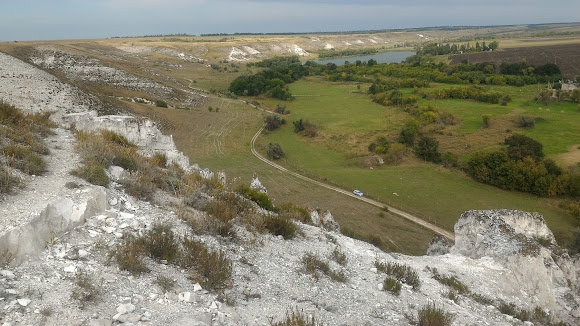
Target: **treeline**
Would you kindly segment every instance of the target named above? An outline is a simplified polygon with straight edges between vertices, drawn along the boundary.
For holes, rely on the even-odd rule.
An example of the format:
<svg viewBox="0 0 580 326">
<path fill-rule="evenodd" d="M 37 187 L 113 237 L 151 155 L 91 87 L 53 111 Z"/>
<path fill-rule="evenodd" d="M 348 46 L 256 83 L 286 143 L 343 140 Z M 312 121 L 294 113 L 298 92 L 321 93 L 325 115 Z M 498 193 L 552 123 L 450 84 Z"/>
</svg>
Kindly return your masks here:
<svg viewBox="0 0 580 326">
<path fill-rule="evenodd" d="M 318 51 L 319 58 L 322 59 L 326 58 L 343 57 L 352 56 L 365 55 L 369 55 L 378 53 L 378 49 L 374 48 L 362 48 L 360 49 L 352 49 L 338 50 L 332 49 L 328 50 L 322 49 Z"/>
<path fill-rule="evenodd" d="M 478 41 L 472 46 L 469 42 L 467 43 L 456 45 L 458 44 L 442 43 L 429 43 L 421 45 L 417 47 L 417 55 L 442 55 L 455 54 L 476 52 L 489 51 L 493 51 L 499 49 L 499 43 L 495 41 L 490 42 L 488 46 L 484 40 L 481 45 Z"/>
<path fill-rule="evenodd" d="M 572 182 L 580 183 L 580 178 L 571 178 L 570 172 L 565 172 L 550 159 L 544 159 L 542 144 L 524 135 L 515 134 L 506 139 L 504 144 L 509 146 L 505 149 L 487 153 L 483 152 L 476 153 L 467 163 L 467 172 L 478 181 L 505 189 L 527 192 L 540 196 L 553 196 L 570 194 L 576 196 L 580 195 L 575 189 L 579 189 L 579 185 L 573 185 Z"/>
<path fill-rule="evenodd" d="M 455 99 L 474 100 L 480 102 L 492 104 L 499 104 L 501 100 L 502 105 L 507 105 L 507 103 L 511 101 L 511 97 L 498 92 L 489 91 L 481 86 L 476 85 L 472 85 L 468 87 L 455 87 L 444 89 L 436 89 L 431 93 L 438 99 Z"/>
<path fill-rule="evenodd" d="M 301 64 L 298 56 L 278 57 L 250 64 L 265 69 L 253 75 L 246 75 L 238 77 L 231 83 L 229 91 L 239 96 L 253 96 L 264 94 L 278 99 L 287 100 L 292 98 L 292 94 L 288 90 L 287 85 L 305 76 L 322 76 L 331 81 L 355 81 L 363 83 L 373 83 L 369 91 L 372 96 L 383 92 L 400 88 L 425 88 L 432 82 L 449 84 L 478 85 L 502 85 L 521 86 L 552 81 L 562 79 L 559 68 L 553 64 L 547 64 L 539 66 L 528 65 L 525 61 L 513 64 L 505 63 L 498 67 L 493 63 L 485 63 L 470 64 L 466 62 L 453 66 L 442 63 L 435 63 L 431 61 L 427 57 L 415 56 L 408 58 L 405 63 L 378 64 L 374 59 L 364 62 L 346 63 L 341 66 L 331 63 L 324 65 L 311 61 Z M 431 95 L 440 98 L 454 98 L 469 99 L 489 103 L 506 103 L 510 100 L 498 93 L 490 93 L 481 88 L 456 88 L 448 89 Z"/>
<path fill-rule="evenodd" d="M 259 67 L 269 68 L 252 75 L 244 75 L 237 78 L 230 84 L 229 92 L 239 96 L 255 96 L 263 94 L 267 94 L 271 97 L 283 100 L 288 100 L 292 99 L 292 95 L 289 91 L 287 85 L 309 74 L 310 71 L 307 66 L 301 64 L 297 56 L 289 57 L 278 57 L 253 64 Z"/>
</svg>

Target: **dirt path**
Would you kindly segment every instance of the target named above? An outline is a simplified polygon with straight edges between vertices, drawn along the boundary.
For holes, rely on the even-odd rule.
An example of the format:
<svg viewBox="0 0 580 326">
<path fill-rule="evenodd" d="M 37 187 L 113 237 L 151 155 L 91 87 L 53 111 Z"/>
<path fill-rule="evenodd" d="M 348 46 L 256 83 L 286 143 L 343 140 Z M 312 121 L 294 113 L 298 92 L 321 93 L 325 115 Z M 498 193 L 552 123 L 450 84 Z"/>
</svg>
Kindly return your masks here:
<svg viewBox="0 0 580 326">
<path fill-rule="evenodd" d="M 289 174 L 295 177 L 303 180 L 323 187 L 343 194 L 383 209 L 383 208 L 387 208 L 389 212 L 397 215 L 411 221 L 424 227 L 449 239 L 454 241 L 454 234 L 430 223 L 418 217 L 398 209 L 385 205 L 385 204 L 375 200 L 355 195 L 349 191 L 324 183 L 307 177 L 287 169 L 261 156 L 255 149 L 255 142 L 265 127 L 263 125 L 260 130 L 255 134 L 251 141 L 251 151 L 254 156 L 265 163 L 279 170 Z"/>
</svg>

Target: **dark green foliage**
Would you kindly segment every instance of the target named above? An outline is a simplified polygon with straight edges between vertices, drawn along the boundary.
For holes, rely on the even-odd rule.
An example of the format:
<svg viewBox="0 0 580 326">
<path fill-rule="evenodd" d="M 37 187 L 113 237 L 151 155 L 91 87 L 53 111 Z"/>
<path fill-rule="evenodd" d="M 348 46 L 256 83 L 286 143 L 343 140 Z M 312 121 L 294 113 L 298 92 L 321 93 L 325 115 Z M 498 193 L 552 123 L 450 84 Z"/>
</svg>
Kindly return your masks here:
<svg viewBox="0 0 580 326">
<path fill-rule="evenodd" d="M 265 121 L 266 126 L 265 127 L 267 130 L 272 131 L 278 128 L 286 123 L 286 120 L 282 118 L 283 117 L 278 114 L 270 114 L 266 116 Z"/>
<path fill-rule="evenodd" d="M 441 162 L 441 155 L 438 151 L 438 147 L 439 145 L 438 141 L 434 138 L 426 135 L 420 135 L 417 145 L 415 149 L 415 152 L 418 157 L 431 162 L 437 163 Z"/>
<path fill-rule="evenodd" d="M 282 149 L 279 143 L 269 143 L 268 145 L 266 155 L 267 153 L 268 158 L 274 160 L 282 158 L 285 154 Z"/>
<path fill-rule="evenodd" d="M 250 188 L 247 184 L 241 184 L 236 187 L 236 192 L 249 199 L 257 203 L 261 207 L 267 210 L 271 211 L 275 210 L 275 208 L 267 194 L 261 192 Z"/>
<path fill-rule="evenodd" d="M 399 281 L 412 286 L 414 290 L 418 290 L 420 287 L 420 281 L 418 273 L 412 268 L 406 265 L 402 264 L 388 262 L 384 263 L 375 260 L 375 266 L 378 271 L 384 272 Z"/>
<path fill-rule="evenodd" d="M 491 125 L 491 116 L 489 115 L 482 115 L 482 128 L 489 128 Z"/>
<path fill-rule="evenodd" d="M 535 125 L 535 118 L 533 117 L 521 116 L 519 119 L 518 123 L 521 128 L 533 128 Z"/>
<path fill-rule="evenodd" d="M 302 312 L 297 308 L 288 311 L 284 320 L 279 322 L 270 322 L 270 326 L 322 326 L 323 324 L 317 322 L 314 317 L 310 317 Z"/>
<path fill-rule="evenodd" d="M 183 249 L 180 260 L 179 265 L 184 268 L 188 268 L 192 279 L 199 282 L 203 288 L 212 291 L 227 288 L 231 286 L 233 281 L 232 276 L 233 266 L 231 260 L 227 258 L 225 252 L 221 251 L 210 251 L 204 243 L 191 239 L 185 238 L 182 243 Z"/>
<path fill-rule="evenodd" d="M 102 165 L 94 162 L 89 162 L 74 170 L 73 170 L 72 174 L 81 178 L 92 184 L 107 187 L 110 181 Z"/>
<path fill-rule="evenodd" d="M 444 311 L 443 309 L 436 306 L 435 303 L 430 303 L 418 310 L 418 326 L 444 326 L 451 325 L 453 319 L 453 315 Z"/>
<path fill-rule="evenodd" d="M 450 152 L 447 152 L 442 155 L 442 162 L 445 167 L 450 168 L 458 166 L 458 156 Z"/>
<path fill-rule="evenodd" d="M 526 157 L 531 157 L 537 161 L 541 160 L 544 156 L 542 144 L 529 137 L 519 134 L 515 134 L 505 139 L 504 144 L 508 146 L 507 153 L 510 159 L 515 160 L 521 160 Z"/>
<path fill-rule="evenodd" d="M 13 176 L 12 175 L 9 171 L 7 171 L 4 167 L 0 166 L 0 194 L 10 193 L 15 186 L 19 184 L 18 179 Z"/>
<path fill-rule="evenodd" d="M 110 143 L 118 145 L 122 147 L 128 147 L 132 148 L 136 146 L 127 140 L 127 138 L 114 132 L 107 130 L 102 130 L 100 135 L 104 138 L 103 139 Z"/>
<path fill-rule="evenodd" d="M 331 278 L 332 280 L 344 283 L 347 281 L 346 275 L 342 272 L 336 272 L 332 270 L 326 261 L 324 261 L 315 255 L 307 251 L 302 258 L 302 262 L 306 273 L 311 275 L 317 280 L 321 277 L 320 272 L 321 273 Z"/>
<path fill-rule="evenodd" d="M 286 109 L 286 105 L 278 104 L 277 105 L 275 111 L 277 113 L 281 115 L 288 114 L 290 113 L 290 111 Z"/>
<path fill-rule="evenodd" d="M 95 302 L 98 298 L 100 294 L 100 290 L 93 284 L 94 282 L 90 276 L 85 273 L 81 271 L 76 277 L 75 282 L 75 286 L 71 295 L 71 298 L 78 301 L 81 309 L 84 309 L 88 303 Z"/>
<path fill-rule="evenodd" d="M 357 56 L 364 55 L 368 55 L 378 53 L 378 49 L 374 48 L 362 48 L 358 49 L 351 49 L 341 50 L 329 49 L 331 50 L 322 49 L 318 51 L 319 58 L 322 59 L 338 57 Z"/>
<path fill-rule="evenodd" d="M 113 254 L 120 269 L 125 270 L 129 272 L 133 275 L 139 275 L 149 271 L 145 264 L 143 260 L 143 256 L 145 253 L 145 249 L 142 240 L 126 234 L 121 247 Z"/>
<path fill-rule="evenodd" d="M 506 97 L 500 93 L 487 91 L 483 86 L 472 85 L 468 87 L 454 87 L 446 89 L 437 89 L 432 92 L 433 96 L 439 99 L 454 99 L 475 100 L 475 101 L 493 104 L 499 104 L 501 99 L 503 101 L 509 102 L 510 98 Z"/>
<path fill-rule="evenodd" d="M 299 119 L 301 120 L 293 121 L 294 128 L 294 132 L 298 133 L 304 130 L 305 130 L 304 123 L 303 119 Z"/>
<path fill-rule="evenodd" d="M 386 277 L 383 283 L 383 289 L 392 293 L 397 296 L 399 296 L 401 291 L 402 286 L 400 282 L 397 280 L 391 277 Z"/>
<path fill-rule="evenodd" d="M 415 139 L 418 133 L 418 131 L 419 123 L 415 120 L 408 120 L 405 124 L 399 136 L 398 141 L 400 143 L 404 144 L 408 147 L 412 147 L 414 145 Z"/>
<path fill-rule="evenodd" d="M 440 282 L 440 283 L 448 286 L 456 292 L 463 295 L 468 295 L 470 292 L 468 287 L 457 279 L 455 276 L 447 276 L 441 275 L 436 271 L 438 270 L 434 269 L 432 270 L 434 279 Z"/>
<path fill-rule="evenodd" d="M 168 105 L 165 101 L 161 100 L 157 100 L 156 99 L 155 104 L 157 107 L 167 108 L 168 106 Z"/>
<path fill-rule="evenodd" d="M 291 239 L 295 236 L 296 230 L 296 225 L 290 220 L 284 217 L 280 216 L 274 216 L 272 217 L 266 217 L 264 220 L 264 226 L 271 234 L 276 235 L 280 235 L 286 240 Z"/>
<path fill-rule="evenodd" d="M 369 151 L 378 154 L 384 154 L 388 152 L 390 145 L 390 144 L 385 137 L 378 137 L 377 139 L 368 146 Z"/>
<path fill-rule="evenodd" d="M 179 257 L 179 248 L 178 241 L 171 228 L 169 225 L 155 224 L 145 235 L 143 239 L 144 246 L 146 251 L 151 258 L 158 260 L 165 260 L 168 262 L 173 262 Z"/>
<path fill-rule="evenodd" d="M 331 254 L 331 258 L 340 265 L 345 267 L 348 261 L 346 254 L 343 252 L 337 247 L 336 247 Z"/>
</svg>

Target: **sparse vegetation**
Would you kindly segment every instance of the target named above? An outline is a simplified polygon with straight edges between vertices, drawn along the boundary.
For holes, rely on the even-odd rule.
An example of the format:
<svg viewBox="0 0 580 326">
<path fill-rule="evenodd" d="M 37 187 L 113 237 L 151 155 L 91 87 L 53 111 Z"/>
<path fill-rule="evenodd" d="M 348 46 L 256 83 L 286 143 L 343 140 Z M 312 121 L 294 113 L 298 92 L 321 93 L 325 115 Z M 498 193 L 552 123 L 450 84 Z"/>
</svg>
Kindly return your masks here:
<svg viewBox="0 0 580 326">
<path fill-rule="evenodd" d="M 158 285 L 164 293 L 166 293 L 170 291 L 175 287 L 176 283 L 176 281 L 172 279 L 162 275 L 158 275 L 154 283 Z"/>
<path fill-rule="evenodd" d="M 295 236 L 296 230 L 296 226 L 293 221 L 287 218 L 277 215 L 279 216 L 274 216 L 270 217 L 270 216 L 264 218 L 264 227 L 272 234 L 277 236 L 280 235 L 286 240 L 291 239 Z"/>
<path fill-rule="evenodd" d="M 78 301 L 80 308 L 84 309 L 88 304 L 93 303 L 97 300 L 100 294 L 99 288 L 95 285 L 92 277 L 91 277 L 83 271 L 80 271 L 76 276 L 75 283 L 74 281 L 75 286 L 71 295 L 71 298 Z"/>
<path fill-rule="evenodd" d="M 270 326 L 321 326 L 324 325 L 320 323 L 312 316 L 308 316 L 302 312 L 297 308 L 287 311 L 286 316 L 282 321 L 276 322 L 270 321 Z"/>
<path fill-rule="evenodd" d="M 443 308 L 437 307 L 435 303 L 430 302 L 430 303 L 418 310 L 417 319 L 418 321 L 417 326 L 446 326 L 451 325 L 453 319 L 453 315 L 445 311 Z"/>
<path fill-rule="evenodd" d="M 418 290 L 420 287 L 420 281 L 418 273 L 412 268 L 406 265 L 402 264 L 387 262 L 386 263 L 376 260 L 374 264 L 378 271 L 383 272 L 391 276 L 398 281 L 412 286 L 414 290 Z"/>
<path fill-rule="evenodd" d="M 331 253 L 331 258 L 337 263 L 342 266 L 346 266 L 346 265 L 348 261 L 347 257 L 345 253 L 341 251 L 339 247 L 336 247 Z"/>
<path fill-rule="evenodd" d="M 394 278 L 390 277 L 386 277 L 383 283 L 383 289 L 392 293 L 397 296 L 399 296 L 401 291 L 402 286 L 400 282 Z"/>
<path fill-rule="evenodd" d="M 315 280 L 319 280 L 321 276 L 321 273 L 327 276 L 331 279 L 343 283 L 347 281 L 347 277 L 342 271 L 338 272 L 333 271 L 330 267 L 328 263 L 312 253 L 308 252 L 302 256 L 302 262 L 304 269 L 306 273 L 312 275 Z"/>
</svg>

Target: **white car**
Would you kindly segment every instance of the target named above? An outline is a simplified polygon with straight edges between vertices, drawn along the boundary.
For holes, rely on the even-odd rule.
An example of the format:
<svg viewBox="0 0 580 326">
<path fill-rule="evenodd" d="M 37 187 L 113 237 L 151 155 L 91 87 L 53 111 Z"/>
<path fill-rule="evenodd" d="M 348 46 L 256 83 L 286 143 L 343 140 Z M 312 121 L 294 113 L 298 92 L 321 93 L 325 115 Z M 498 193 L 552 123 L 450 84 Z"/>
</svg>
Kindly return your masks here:
<svg viewBox="0 0 580 326">
<path fill-rule="evenodd" d="M 362 197 L 363 195 L 363 193 L 362 192 L 358 190 L 354 190 L 353 193 L 358 196 Z"/>
</svg>

